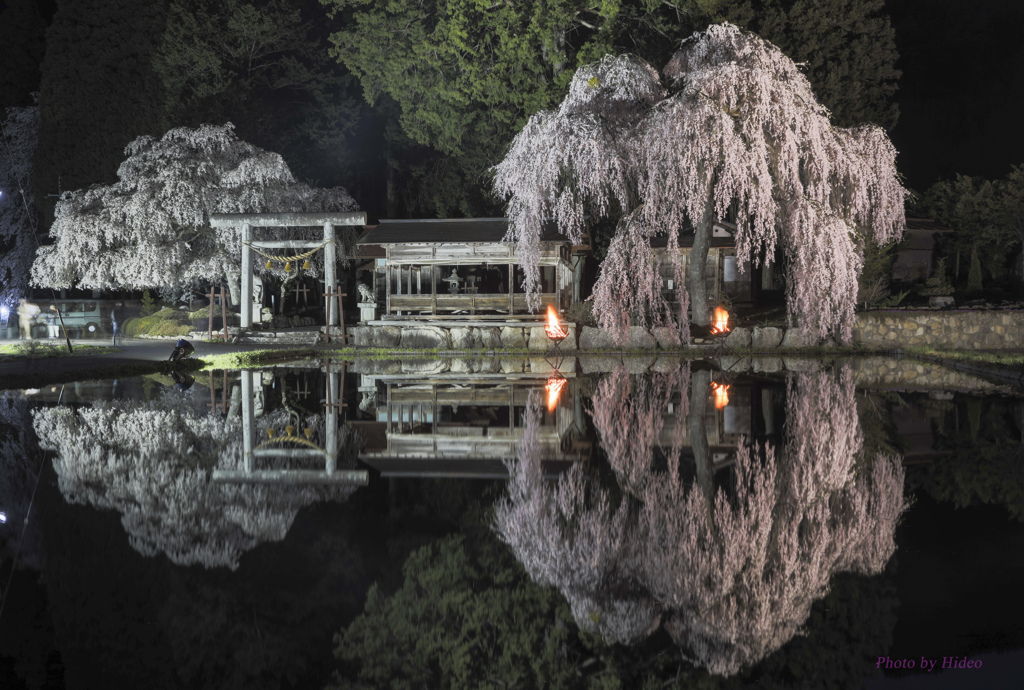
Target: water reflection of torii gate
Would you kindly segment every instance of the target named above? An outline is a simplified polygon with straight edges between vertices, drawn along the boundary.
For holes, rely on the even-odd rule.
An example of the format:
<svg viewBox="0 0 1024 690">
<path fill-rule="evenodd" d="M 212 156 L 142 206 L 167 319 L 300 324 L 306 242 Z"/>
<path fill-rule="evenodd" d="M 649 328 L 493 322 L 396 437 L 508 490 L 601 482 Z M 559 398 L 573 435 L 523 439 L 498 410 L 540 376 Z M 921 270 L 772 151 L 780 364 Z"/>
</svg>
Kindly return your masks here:
<svg viewBox="0 0 1024 690">
<path fill-rule="evenodd" d="M 308 447 L 268 447 L 268 443 L 256 444 L 255 403 L 255 377 L 260 373 L 254 370 L 241 370 L 241 393 L 244 463 L 244 470 L 213 470 L 213 482 L 228 483 L 251 483 L 289 485 L 306 484 L 329 485 L 367 485 L 369 473 L 365 470 L 338 470 L 338 430 L 340 418 L 343 370 L 326 368 L 327 380 L 325 426 L 325 448 L 320 448 L 299 437 L 278 437 L 278 441 L 294 441 Z M 270 470 L 256 468 L 256 459 L 273 457 L 302 458 L 324 458 L 325 470 L 290 469 Z"/>
<path fill-rule="evenodd" d="M 335 212 L 331 213 L 255 213 L 211 214 L 210 227 L 241 227 L 241 328 L 246 329 L 252 327 L 253 289 L 253 248 L 264 249 L 312 249 L 324 245 L 325 287 L 327 292 L 338 293 L 336 268 L 337 250 L 335 243 L 335 226 L 357 226 L 366 225 L 366 212 Z M 312 227 L 323 226 L 323 237 L 322 241 L 300 240 L 275 240 L 271 241 L 253 240 L 252 227 Z M 327 299 L 327 323 L 339 324 L 336 300 Z"/>
</svg>

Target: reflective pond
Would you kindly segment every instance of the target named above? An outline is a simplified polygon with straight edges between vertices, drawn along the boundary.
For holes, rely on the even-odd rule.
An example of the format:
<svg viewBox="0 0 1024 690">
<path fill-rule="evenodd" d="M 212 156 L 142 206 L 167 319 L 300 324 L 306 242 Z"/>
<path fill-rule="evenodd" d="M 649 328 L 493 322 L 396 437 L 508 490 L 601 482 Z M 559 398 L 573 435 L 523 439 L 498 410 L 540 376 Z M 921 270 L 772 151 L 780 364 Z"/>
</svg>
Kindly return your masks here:
<svg viewBox="0 0 1024 690">
<path fill-rule="evenodd" d="M 843 362 L 638 359 L 569 360 L 556 372 L 546 360 L 477 360 L 310 362 L 264 369 L 92 381 L 0 394 L 0 688 L 132 688 L 739 687 L 1018 687 L 1024 652 L 1024 395 L 920 362 L 861 358 Z"/>
</svg>

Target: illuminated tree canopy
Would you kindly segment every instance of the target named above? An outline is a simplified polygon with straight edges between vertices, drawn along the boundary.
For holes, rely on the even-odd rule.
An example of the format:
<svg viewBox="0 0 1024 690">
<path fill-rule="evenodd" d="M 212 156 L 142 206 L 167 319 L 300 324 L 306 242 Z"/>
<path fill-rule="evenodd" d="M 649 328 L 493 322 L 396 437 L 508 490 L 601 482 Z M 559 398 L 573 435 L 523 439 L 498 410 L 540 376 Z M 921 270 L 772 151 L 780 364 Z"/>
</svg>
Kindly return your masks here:
<svg viewBox="0 0 1024 690">
<path fill-rule="evenodd" d="M 195 282 L 223 282 L 236 286 L 240 275 L 241 232 L 239 228 L 210 228 L 209 219 L 212 213 L 349 211 L 356 208 L 355 202 L 343 188 L 321 189 L 297 182 L 281 157 L 239 140 L 230 125 L 172 129 L 159 139 L 143 136 L 129 144 L 115 184 L 65 193 L 57 204 L 56 219 L 49 233 L 56 243 L 42 248 L 32 269 L 32 281 L 40 286 L 137 289 L 146 287 L 185 286 Z"/>
<path fill-rule="evenodd" d="M 577 464 L 553 486 L 542 481 L 535 428 L 528 427 L 517 459 L 510 463 L 509 497 L 499 505 L 494 526 L 536 583 L 556 587 L 566 596 L 578 624 L 612 642 L 635 642 L 662 626 L 693 661 L 716 674 L 730 676 L 780 648 L 797 633 L 809 615 L 812 604 L 826 594 L 831 576 L 838 572 L 879 573 L 895 550 L 894 529 L 903 509 L 903 469 L 896 458 L 864 456 L 850 372 L 801 374 L 791 383 L 787 404 L 788 438 L 780 448 L 738 445 L 730 491 L 712 490 L 685 481 L 679 470 L 679 443 L 665 449 L 668 470 L 656 469 L 653 452 L 665 421 L 660 413 L 676 392 L 686 396 L 687 373 L 655 374 L 651 382 L 631 384 L 623 369 L 602 382 L 594 398 L 594 420 L 620 484 L 621 502 Z M 632 423 L 645 427 L 633 435 L 641 449 L 606 442 Z M 619 405 L 623 388 L 647 399 Z M 692 396 L 708 395 L 708 390 L 693 390 Z"/>
<path fill-rule="evenodd" d="M 283 540 L 300 507 L 321 500 L 346 498 L 356 487 L 324 488 L 320 487 L 214 484 L 209 477 L 211 469 L 243 469 L 241 422 L 237 417 L 222 418 L 197 411 L 176 389 L 169 389 L 155 400 L 100 402 L 78 410 L 45 407 L 34 412 L 34 425 L 41 447 L 58 452 L 54 464 L 61 492 L 69 502 L 118 510 L 133 548 L 146 556 L 165 554 L 174 564 L 237 568 L 240 556 L 262 542 Z M 259 433 L 269 426 L 283 426 L 286 415 L 280 411 L 259 419 Z M 317 434 L 322 428 L 322 420 L 318 417 L 303 420 Z"/>
<path fill-rule="evenodd" d="M 664 69 L 667 89 L 655 69 L 635 56 L 610 56 L 578 70 L 559 109 L 535 114 L 513 142 L 505 159 L 495 167 L 495 192 L 508 199 L 509 235 L 525 258 L 527 291 L 537 293 L 539 230 L 549 217 L 573 240 L 580 240 L 585 218 L 620 217 L 619 224 L 595 288 L 594 311 L 601 325 L 621 333 L 630 325 L 674 325 L 688 339 L 685 318 L 676 323 L 653 272 L 652 236 L 667 236 L 670 251 L 678 246 L 680 233 L 692 227 L 695 239 L 686 279 L 694 324 L 707 325 L 710 315 L 703 273 L 712 224 L 717 219 L 735 219 L 737 258 L 757 265 L 781 247 L 786 260 L 789 319 L 823 337 L 834 333 L 846 341 L 850 337 L 864 241 L 887 242 L 900 237 L 904 226 L 904 194 L 895 169 L 896 151 L 882 129 L 871 124 L 845 129 L 831 126 L 828 112 L 817 100 L 807 79 L 792 61 L 764 39 L 724 23 L 689 37 Z"/>
</svg>

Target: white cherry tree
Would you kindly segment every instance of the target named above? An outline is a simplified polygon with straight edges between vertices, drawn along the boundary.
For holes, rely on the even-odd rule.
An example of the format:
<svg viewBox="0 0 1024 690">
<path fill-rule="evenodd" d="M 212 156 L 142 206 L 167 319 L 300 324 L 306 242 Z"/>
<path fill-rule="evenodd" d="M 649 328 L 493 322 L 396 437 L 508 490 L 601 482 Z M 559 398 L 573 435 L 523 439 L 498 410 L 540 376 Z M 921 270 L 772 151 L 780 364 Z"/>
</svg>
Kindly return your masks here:
<svg viewBox="0 0 1024 690">
<path fill-rule="evenodd" d="M 317 501 L 347 499 L 356 487 L 332 487 L 240 485 L 213 483 L 211 469 L 241 470 L 244 466 L 241 420 L 233 415 L 223 418 L 196 409 L 190 395 L 170 387 L 151 401 L 101 401 L 75 410 L 64 407 L 35 409 L 33 425 L 41 447 L 57 452 L 53 461 L 61 493 L 69 502 L 118 511 L 132 547 L 145 556 L 165 555 L 175 564 L 236 569 L 243 554 L 261 543 L 283 540 L 300 508 Z M 269 427 L 281 428 L 290 419 L 285 411 L 279 410 L 257 418 L 257 434 L 262 434 Z M 318 434 L 322 428 L 322 416 L 302 420 Z M 345 431 L 343 441 L 355 442 Z"/>
<path fill-rule="evenodd" d="M 172 129 L 158 139 L 144 135 L 128 145 L 116 183 L 63 194 L 57 205 L 55 221 L 49 232 L 55 243 L 41 248 L 32 269 L 32 280 L 36 285 L 56 287 L 115 288 L 178 287 L 227 281 L 235 299 L 240 278 L 241 234 L 240 228 L 210 228 L 209 220 L 212 213 L 273 212 L 317 212 L 354 210 L 357 204 L 343 188 L 319 189 L 297 181 L 280 155 L 262 150 L 237 138 L 231 124 Z M 308 229 L 290 235 L 313 240 Z"/>
</svg>

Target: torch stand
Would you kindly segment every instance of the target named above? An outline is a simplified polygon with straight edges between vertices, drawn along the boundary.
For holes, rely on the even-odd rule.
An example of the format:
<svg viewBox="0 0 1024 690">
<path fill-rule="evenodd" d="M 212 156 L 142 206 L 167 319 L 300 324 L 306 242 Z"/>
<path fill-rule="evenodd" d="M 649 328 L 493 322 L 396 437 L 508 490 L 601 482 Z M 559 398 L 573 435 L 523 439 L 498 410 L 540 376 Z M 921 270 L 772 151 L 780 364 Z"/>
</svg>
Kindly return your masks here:
<svg viewBox="0 0 1024 690">
<path fill-rule="evenodd" d="M 566 336 L 558 338 L 552 338 L 549 333 L 549 338 L 552 342 L 552 347 L 545 353 L 544 358 L 553 369 L 557 372 L 560 368 L 564 360 L 565 356 L 560 346 Z"/>
</svg>

